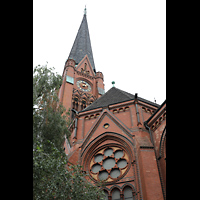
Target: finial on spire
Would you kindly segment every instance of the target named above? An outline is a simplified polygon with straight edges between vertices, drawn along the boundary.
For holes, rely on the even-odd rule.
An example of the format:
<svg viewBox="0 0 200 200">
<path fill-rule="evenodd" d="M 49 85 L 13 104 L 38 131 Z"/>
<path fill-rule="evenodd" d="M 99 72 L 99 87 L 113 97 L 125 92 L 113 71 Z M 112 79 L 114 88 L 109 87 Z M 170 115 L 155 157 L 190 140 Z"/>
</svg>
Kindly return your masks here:
<svg viewBox="0 0 200 200">
<path fill-rule="evenodd" d="M 116 87 L 114 86 L 115 82 L 115 81 L 110 82 L 113 84 L 113 87 Z"/>
<path fill-rule="evenodd" d="M 84 14 L 85 16 L 87 12 L 86 11 L 86 6 L 85 4 Z"/>
</svg>

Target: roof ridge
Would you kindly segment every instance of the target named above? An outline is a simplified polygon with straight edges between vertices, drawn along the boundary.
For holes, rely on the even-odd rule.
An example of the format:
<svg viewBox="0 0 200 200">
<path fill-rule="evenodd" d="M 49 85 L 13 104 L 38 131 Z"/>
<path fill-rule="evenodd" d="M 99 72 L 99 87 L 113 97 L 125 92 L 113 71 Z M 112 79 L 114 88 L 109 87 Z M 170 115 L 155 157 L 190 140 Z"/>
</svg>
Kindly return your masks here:
<svg viewBox="0 0 200 200">
<path fill-rule="evenodd" d="M 160 105 L 154 102 L 143 98 L 138 96 L 138 100 L 144 101 L 144 102 L 153 104 L 155 106 L 159 107 Z M 119 90 L 124 94 L 128 96 L 130 98 L 132 98 L 132 95 L 134 99 L 135 95 L 132 94 L 117 88 Z"/>
<path fill-rule="evenodd" d="M 79 112 L 82 112 L 90 110 L 99 108 L 108 107 L 109 105 L 113 105 L 119 103 L 125 102 L 130 100 L 134 100 L 135 99 L 135 95 L 132 94 L 124 91 L 118 88 L 114 87 L 112 87 L 103 95 L 97 99 L 91 104 L 81 111 Z M 143 101 L 141 102 L 147 103 L 154 106 L 158 107 L 161 106 L 148 100 L 144 99 L 140 97 L 138 97 L 138 100 Z"/>
<path fill-rule="evenodd" d="M 131 97 L 123 91 L 115 87 L 111 87 L 106 93 L 97 99 L 91 104 L 81 111 L 79 112 L 81 112 L 102 107 L 110 105 L 117 103 L 118 103 L 129 100 L 129 99 L 133 99 L 132 95 Z M 120 92 L 121 94 L 120 96 L 117 92 Z"/>
<path fill-rule="evenodd" d="M 136 96 L 132 94 L 122 90 L 118 88 L 115 89 L 117 89 L 125 95 L 130 98 L 134 98 Z"/>
</svg>

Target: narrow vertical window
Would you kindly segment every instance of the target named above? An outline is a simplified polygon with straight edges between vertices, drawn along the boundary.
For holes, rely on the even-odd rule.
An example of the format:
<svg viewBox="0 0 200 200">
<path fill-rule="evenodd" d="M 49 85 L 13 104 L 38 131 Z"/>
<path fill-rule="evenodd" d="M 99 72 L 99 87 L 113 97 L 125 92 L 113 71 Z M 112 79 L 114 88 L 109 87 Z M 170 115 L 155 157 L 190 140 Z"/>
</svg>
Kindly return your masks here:
<svg viewBox="0 0 200 200">
<path fill-rule="evenodd" d="M 120 191 L 119 190 L 115 188 L 112 193 L 112 200 L 120 200 Z"/>
<path fill-rule="evenodd" d="M 126 188 L 125 186 L 124 193 L 124 200 L 133 200 L 132 188 L 131 190 L 131 188 L 127 186 Z"/>
</svg>

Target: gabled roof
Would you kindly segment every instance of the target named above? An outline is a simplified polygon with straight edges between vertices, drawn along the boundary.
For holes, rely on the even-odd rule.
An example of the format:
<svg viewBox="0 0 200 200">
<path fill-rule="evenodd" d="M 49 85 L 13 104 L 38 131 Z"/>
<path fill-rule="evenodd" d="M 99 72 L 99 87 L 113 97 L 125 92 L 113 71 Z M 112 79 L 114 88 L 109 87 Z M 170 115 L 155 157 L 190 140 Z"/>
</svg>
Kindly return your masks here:
<svg viewBox="0 0 200 200">
<path fill-rule="evenodd" d="M 86 55 L 88 55 L 88 57 L 94 71 L 95 72 L 96 72 L 95 67 L 93 56 L 90 39 L 88 26 L 87 21 L 86 14 L 84 14 L 82 21 L 77 34 L 75 40 L 68 58 L 74 59 L 77 65 L 85 56 Z"/>
<path fill-rule="evenodd" d="M 109 90 L 103 95 L 98 99 L 95 101 L 90 105 L 81 111 L 79 112 L 82 112 L 98 108 L 107 107 L 107 106 L 115 104 L 120 103 L 131 100 L 133 100 L 135 99 L 135 95 L 129 93 L 119 89 L 115 87 L 113 87 Z M 157 107 L 161 106 L 157 104 L 150 101 L 144 99 L 140 97 L 137 97 L 137 99 L 141 101 Z"/>
<path fill-rule="evenodd" d="M 110 120 L 110 122 L 114 123 L 113 126 L 114 127 L 115 125 L 115 131 L 116 129 L 116 128 L 121 129 L 123 131 L 122 136 L 125 134 L 127 136 L 132 137 L 131 132 L 131 130 L 123 123 L 114 115 L 107 109 L 105 109 L 100 115 L 98 118 L 91 127 L 89 131 L 86 134 L 85 138 L 83 140 L 82 147 L 82 151 L 88 143 L 89 145 L 89 141 L 94 140 L 99 140 L 99 137 L 100 136 L 99 133 L 97 133 L 99 136 L 94 138 L 92 138 L 93 135 L 96 131 L 101 123 L 103 123 L 102 125 L 102 127 L 105 122 L 103 122 L 105 118 L 107 122 L 108 121 Z M 109 133 L 105 134 L 108 135 L 108 134 Z M 83 153 L 85 151 L 84 149 Z"/>
<path fill-rule="evenodd" d="M 144 122 L 145 127 L 147 124 L 148 126 L 148 124 L 153 117 L 156 116 L 158 112 L 162 109 L 163 109 L 164 105 L 166 108 L 166 100 L 165 100 L 156 111 L 156 112 L 153 113 L 149 118 L 149 119 Z"/>
</svg>

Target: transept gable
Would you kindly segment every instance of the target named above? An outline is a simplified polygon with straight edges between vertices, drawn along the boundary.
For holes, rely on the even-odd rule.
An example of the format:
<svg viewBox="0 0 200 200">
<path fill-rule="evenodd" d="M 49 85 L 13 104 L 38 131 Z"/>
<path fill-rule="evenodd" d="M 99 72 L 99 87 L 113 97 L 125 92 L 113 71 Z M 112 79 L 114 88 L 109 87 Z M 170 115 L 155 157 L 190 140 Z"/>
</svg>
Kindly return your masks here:
<svg viewBox="0 0 200 200">
<path fill-rule="evenodd" d="M 131 138 L 132 138 L 131 132 L 129 128 L 128 128 L 115 116 L 107 109 L 104 109 L 100 115 L 94 123 L 91 128 L 86 135 L 83 142 L 82 147 L 83 148 L 92 140 L 97 137 L 104 132 L 115 132 L 120 134 L 126 137 Z"/>
</svg>

